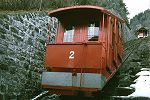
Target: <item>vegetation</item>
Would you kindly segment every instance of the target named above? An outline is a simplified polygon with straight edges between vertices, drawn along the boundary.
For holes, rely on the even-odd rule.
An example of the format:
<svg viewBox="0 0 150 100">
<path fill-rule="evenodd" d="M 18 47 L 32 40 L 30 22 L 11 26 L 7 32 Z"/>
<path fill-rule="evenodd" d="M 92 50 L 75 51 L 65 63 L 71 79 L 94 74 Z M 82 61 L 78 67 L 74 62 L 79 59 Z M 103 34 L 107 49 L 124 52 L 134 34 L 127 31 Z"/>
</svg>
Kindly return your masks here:
<svg viewBox="0 0 150 100">
<path fill-rule="evenodd" d="M 121 15 L 123 19 L 125 19 L 128 23 L 128 19 L 127 16 L 128 12 L 124 3 L 123 4 L 123 0 L 1 0 L 0 5 L 0 10 L 8 10 L 12 11 L 21 10 L 38 10 L 38 11 L 40 10 L 53 9 L 64 7 L 78 5 L 92 5 L 101 6 L 111 10 L 112 9 L 114 10 Z"/>
<path fill-rule="evenodd" d="M 52 0 L 1 0 L 0 3 L 1 1 L 0 6 L 0 10 L 14 10 L 12 11 L 17 10 L 28 10 L 37 9 L 38 10 L 42 8 L 40 7 L 46 8 L 51 6 L 53 2 L 50 1 Z"/>
<path fill-rule="evenodd" d="M 135 32 L 138 27 L 147 27 L 149 30 L 150 32 L 150 9 L 149 9 L 145 11 L 141 13 L 140 13 L 131 19 L 130 24 L 130 25 L 134 32 Z"/>
</svg>

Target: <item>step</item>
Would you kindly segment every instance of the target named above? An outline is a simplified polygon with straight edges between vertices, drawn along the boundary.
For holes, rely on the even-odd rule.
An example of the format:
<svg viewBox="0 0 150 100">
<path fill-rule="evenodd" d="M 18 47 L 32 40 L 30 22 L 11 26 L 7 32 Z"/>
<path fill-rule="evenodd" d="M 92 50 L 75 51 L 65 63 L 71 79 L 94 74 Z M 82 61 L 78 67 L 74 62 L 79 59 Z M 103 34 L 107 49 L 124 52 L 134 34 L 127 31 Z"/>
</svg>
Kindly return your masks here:
<svg viewBox="0 0 150 100">
<path fill-rule="evenodd" d="M 128 87 L 117 87 L 116 90 L 118 96 L 125 96 L 129 95 L 135 91 L 134 88 Z"/>
</svg>

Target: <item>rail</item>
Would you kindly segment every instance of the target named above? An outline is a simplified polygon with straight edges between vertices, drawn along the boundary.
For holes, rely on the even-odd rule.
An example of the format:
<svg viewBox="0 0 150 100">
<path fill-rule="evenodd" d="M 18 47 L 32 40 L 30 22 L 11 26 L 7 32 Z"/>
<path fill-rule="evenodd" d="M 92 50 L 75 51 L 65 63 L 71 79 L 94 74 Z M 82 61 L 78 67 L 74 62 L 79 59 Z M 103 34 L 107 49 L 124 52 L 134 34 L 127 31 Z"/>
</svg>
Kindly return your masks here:
<svg viewBox="0 0 150 100">
<path fill-rule="evenodd" d="M 49 96 L 47 96 L 49 92 L 50 91 L 44 91 L 32 99 L 29 100 L 42 100 L 40 99 L 46 96 L 48 97 L 48 100 L 56 100 L 54 99 L 60 96 L 61 95 L 52 94 L 51 96 L 49 93 Z"/>
<path fill-rule="evenodd" d="M 140 42 L 131 43 L 130 43 L 128 47 L 127 45 L 126 49 L 125 47 L 123 52 L 129 51 L 127 50 L 130 49 L 136 45 L 137 45 L 142 41 L 142 37 L 141 39 L 140 37 L 141 40 L 140 41 L 138 40 L 140 39 L 136 39 L 135 41 L 139 41 Z"/>
<path fill-rule="evenodd" d="M 123 62 L 127 62 L 126 61 L 135 50 L 135 49 L 139 47 L 141 42 L 142 42 L 142 39 L 136 43 L 135 44 L 128 47 L 124 50 L 124 52 L 128 50 L 129 48 L 133 47 L 130 51 L 123 59 L 123 61 L 120 66 L 121 66 L 125 63 Z M 119 68 L 120 68 L 120 67 L 119 66 Z"/>
<path fill-rule="evenodd" d="M 32 99 L 30 100 L 36 100 L 40 98 L 44 95 L 48 94 L 49 91 L 45 91 L 41 93 Z"/>
<path fill-rule="evenodd" d="M 140 42 L 138 39 L 135 44 L 134 42 L 134 44 L 127 47 L 128 49 L 132 49 L 128 51 L 130 52 L 126 54 L 123 58 L 122 62 L 119 66 L 117 70 L 117 71 L 112 78 L 111 77 L 109 81 L 108 79 L 108 81 L 104 87 L 103 88 L 101 92 L 104 93 L 105 93 L 105 90 L 107 90 L 108 85 L 109 87 L 109 82 L 110 84 L 112 80 L 113 82 L 113 77 L 114 79 L 115 75 L 117 75 L 118 71 L 121 67 L 122 65 L 123 67 L 123 65 L 127 60 L 130 56 L 136 49 L 137 48 L 139 47 L 142 40 L 141 38 Z M 123 52 L 127 51 L 127 50 L 126 48 Z"/>
<path fill-rule="evenodd" d="M 123 62 L 120 64 L 119 69 L 122 65 L 123 67 L 123 65 L 128 59 L 131 55 L 140 45 L 143 41 L 142 40 L 144 39 L 141 39 L 135 43 L 134 44 L 129 46 L 125 49 L 124 48 L 124 52 L 128 50 L 128 49 L 132 49 L 128 51 L 130 52 L 129 53 L 128 52 L 124 58 L 123 57 Z M 110 96 L 113 98 L 110 100 L 127 100 L 127 99 L 124 95 L 125 98 L 122 97 L 121 99 L 120 96 Z M 124 89 L 122 88 L 126 89 L 130 90 L 128 89 L 132 90 L 134 88 L 131 88 L 127 87 L 129 88 L 123 87 L 118 87 L 116 88 L 120 88 Z M 140 100 L 139 98 L 138 100 Z M 129 99 L 129 98 L 128 97 L 128 99 Z"/>
</svg>

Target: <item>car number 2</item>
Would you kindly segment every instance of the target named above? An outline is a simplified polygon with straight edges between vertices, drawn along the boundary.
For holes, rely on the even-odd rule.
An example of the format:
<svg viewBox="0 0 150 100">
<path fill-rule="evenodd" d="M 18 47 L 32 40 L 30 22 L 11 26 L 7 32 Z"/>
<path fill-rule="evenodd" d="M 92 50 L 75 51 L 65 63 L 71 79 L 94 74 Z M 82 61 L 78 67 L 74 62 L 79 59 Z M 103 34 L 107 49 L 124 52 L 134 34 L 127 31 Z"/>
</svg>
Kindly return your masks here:
<svg viewBox="0 0 150 100">
<path fill-rule="evenodd" d="M 74 51 L 70 51 L 69 59 L 74 59 L 74 56 L 75 52 Z"/>
</svg>

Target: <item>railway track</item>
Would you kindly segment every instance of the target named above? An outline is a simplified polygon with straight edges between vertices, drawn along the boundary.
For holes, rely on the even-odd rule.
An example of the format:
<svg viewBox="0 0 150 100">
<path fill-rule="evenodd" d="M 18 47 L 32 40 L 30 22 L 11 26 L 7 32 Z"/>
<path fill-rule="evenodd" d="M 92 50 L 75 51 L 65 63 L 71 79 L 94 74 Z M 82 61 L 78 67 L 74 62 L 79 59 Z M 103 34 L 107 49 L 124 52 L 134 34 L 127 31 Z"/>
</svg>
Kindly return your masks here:
<svg viewBox="0 0 150 100">
<path fill-rule="evenodd" d="M 48 94 L 49 91 L 43 91 L 43 92 L 31 99 L 32 100 L 40 100 L 38 99 L 43 100 L 59 100 L 59 96 L 61 95 L 51 94 L 53 95 Z"/>
<path fill-rule="evenodd" d="M 135 40 L 137 41 L 133 44 L 132 44 L 125 48 L 123 52 L 124 52 L 123 63 L 122 61 L 121 67 L 124 63 L 124 61 L 125 63 L 128 58 L 136 49 L 137 48 L 139 47 L 143 39 L 139 39 L 141 40 Z M 130 51 L 128 54 L 127 51 Z M 119 68 L 120 68 L 120 67 L 119 66 Z"/>
<path fill-rule="evenodd" d="M 128 74 L 127 72 L 127 77 L 131 77 L 132 82 L 130 85 L 127 85 L 130 87 L 119 87 L 118 90 L 121 89 L 123 90 L 120 92 L 125 92 L 121 95 L 122 94 L 115 95 L 117 96 L 112 96 L 110 100 L 150 100 L 150 98 L 144 97 L 131 97 L 130 95 L 134 93 L 136 91 L 135 88 L 131 87 L 130 86 L 132 84 L 135 84 L 135 79 L 136 79 L 140 76 L 135 75 L 139 72 L 140 72 L 141 69 L 139 68 L 145 68 L 145 65 L 148 65 L 145 63 L 145 59 L 149 59 L 145 57 L 148 57 L 147 54 L 144 49 L 143 47 L 146 47 L 145 45 L 148 41 L 148 38 L 144 38 L 146 39 L 141 39 L 137 41 L 137 42 L 132 45 L 132 44 L 125 49 L 126 53 L 127 53 L 128 49 L 130 49 L 129 51 L 130 51 L 129 53 L 124 56 L 122 65 L 128 60 L 129 56 L 130 58 L 129 62 L 137 63 L 141 66 L 137 68 L 136 66 L 136 68 L 132 67 L 132 73 L 130 73 Z M 137 52 L 137 49 L 138 51 L 140 47 L 141 50 L 141 47 L 144 51 L 140 51 L 141 52 L 137 54 L 139 56 L 137 57 L 138 56 L 134 57 L 133 55 L 133 59 L 132 57 L 130 57 L 133 53 L 134 56 Z M 144 61 L 144 64 L 141 63 Z M 131 50 L 130 47 L 131 47 L 132 47 Z M 130 66 L 132 66 L 131 64 Z M 126 95 L 125 93 L 126 91 Z M 144 43 L 144 46 L 143 45 Z"/>
<path fill-rule="evenodd" d="M 112 94 L 114 94 L 115 89 L 117 88 L 126 89 L 124 90 L 129 90 L 130 93 L 132 90 L 133 89 L 129 88 L 128 89 L 125 87 L 117 87 L 118 84 L 120 84 L 116 82 L 119 80 L 118 77 L 120 75 L 119 71 L 114 75 L 115 76 L 111 79 L 110 80 L 106 85 L 106 89 L 104 86 L 103 93 L 104 94 L 101 94 L 106 96 L 102 99 L 105 100 L 120 100 L 118 97 L 118 99 L 113 97 Z M 134 43 L 132 43 L 125 48 L 124 51 L 122 63 L 119 65 L 119 69 L 117 70 L 120 70 L 120 69 L 132 54 L 133 54 L 143 41 L 143 39 L 138 39 L 134 41 L 132 42 Z M 110 89 L 111 87 L 111 91 Z"/>
<path fill-rule="evenodd" d="M 127 46 L 125 46 L 124 51 L 123 51 L 125 55 L 127 51 L 129 51 L 133 52 L 129 49 L 135 49 L 133 48 L 140 45 L 137 45 L 141 43 L 143 39 L 141 37 L 140 39 L 136 39 L 131 41 L 131 43 L 128 43 L 126 44 Z M 127 45 L 127 44 L 128 44 L 129 45 Z"/>
</svg>

